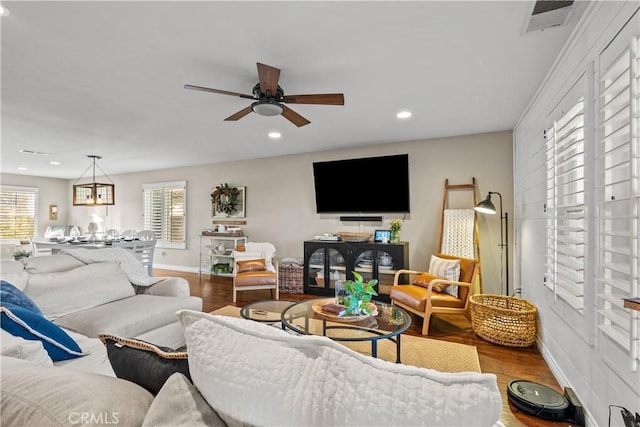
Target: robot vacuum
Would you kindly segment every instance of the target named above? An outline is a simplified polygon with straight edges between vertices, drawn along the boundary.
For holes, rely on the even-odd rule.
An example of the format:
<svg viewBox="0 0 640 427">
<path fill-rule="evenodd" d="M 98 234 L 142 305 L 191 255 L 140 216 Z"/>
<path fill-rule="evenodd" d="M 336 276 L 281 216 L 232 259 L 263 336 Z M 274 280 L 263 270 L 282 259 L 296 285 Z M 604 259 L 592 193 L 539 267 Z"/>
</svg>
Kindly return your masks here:
<svg viewBox="0 0 640 427">
<path fill-rule="evenodd" d="M 585 424 L 583 408 L 572 389 L 566 387 L 564 395 L 544 385 L 520 379 L 510 381 L 508 385 L 507 392 L 509 402 L 522 411 L 530 415 L 548 420 L 557 421 L 567 421 L 575 424 L 579 426 L 584 426 Z"/>
</svg>

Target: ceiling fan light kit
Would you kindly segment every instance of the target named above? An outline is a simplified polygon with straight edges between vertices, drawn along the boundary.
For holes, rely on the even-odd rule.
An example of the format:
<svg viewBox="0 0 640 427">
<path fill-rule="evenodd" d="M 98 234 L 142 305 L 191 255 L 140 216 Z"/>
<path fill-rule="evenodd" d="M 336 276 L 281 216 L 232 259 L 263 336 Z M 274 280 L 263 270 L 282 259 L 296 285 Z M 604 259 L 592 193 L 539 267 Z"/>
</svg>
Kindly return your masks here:
<svg viewBox="0 0 640 427">
<path fill-rule="evenodd" d="M 283 110 L 279 103 L 270 101 L 256 101 L 251 106 L 251 110 L 256 113 L 263 116 L 274 116 L 282 114 Z"/>
<path fill-rule="evenodd" d="M 253 95 L 186 84 L 183 88 L 233 96 L 255 100 L 252 104 L 226 118 L 225 121 L 236 121 L 244 117 L 251 112 L 264 116 L 272 116 L 281 115 L 295 125 L 301 127 L 311 122 L 283 104 L 308 104 L 331 105 L 344 105 L 344 95 L 340 93 L 323 94 L 289 95 L 285 97 L 283 89 L 278 84 L 280 69 L 268 65 L 257 63 L 259 82 L 252 89 Z"/>
</svg>

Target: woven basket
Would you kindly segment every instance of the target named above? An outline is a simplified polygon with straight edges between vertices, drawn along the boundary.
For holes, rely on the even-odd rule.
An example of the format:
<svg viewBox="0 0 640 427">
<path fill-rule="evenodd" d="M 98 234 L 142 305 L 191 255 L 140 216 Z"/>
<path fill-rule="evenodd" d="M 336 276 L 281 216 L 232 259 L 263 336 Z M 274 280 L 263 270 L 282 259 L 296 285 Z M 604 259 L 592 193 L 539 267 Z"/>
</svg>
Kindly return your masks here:
<svg viewBox="0 0 640 427">
<path fill-rule="evenodd" d="M 343 241 L 350 242 L 364 242 L 368 241 L 371 237 L 373 233 L 359 232 L 338 232 L 337 235 L 340 236 Z"/>
<path fill-rule="evenodd" d="M 299 265 L 292 264 L 288 265 L 284 265 L 280 264 L 278 268 L 279 291 L 286 293 L 297 294 L 303 294 L 303 277 L 304 267 Z"/>
<path fill-rule="evenodd" d="M 470 296 L 470 311 L 473 330 L 480 337 L 489 342 L 510 347 L 527 347 L 535 344 L 536 334 L 536 322 L 537 310 L 531 303 L 523 299 L 506 296 L 486 294 L 478 294 Z"/>
</svg>

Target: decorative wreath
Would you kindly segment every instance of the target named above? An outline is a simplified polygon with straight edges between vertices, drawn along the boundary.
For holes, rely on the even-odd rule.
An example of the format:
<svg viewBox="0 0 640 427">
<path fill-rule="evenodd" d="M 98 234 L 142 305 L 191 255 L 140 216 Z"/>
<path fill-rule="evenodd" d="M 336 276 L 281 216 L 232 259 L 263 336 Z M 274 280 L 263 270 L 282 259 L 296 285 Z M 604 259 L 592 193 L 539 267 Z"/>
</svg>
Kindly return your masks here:
<svg viewBox="0 0 640 427">
<path fill-rule="evenodd" d="M 223 213 L 230 215 L 237 211 L 237 206 L 239 202 L 238 198 L 240 194 L 240 190 L 235 187 L 230 187 L 228 183 L 218 185 L 211 194 L 212 202 L 214 205 L 216 212 Z"/>
</svg>

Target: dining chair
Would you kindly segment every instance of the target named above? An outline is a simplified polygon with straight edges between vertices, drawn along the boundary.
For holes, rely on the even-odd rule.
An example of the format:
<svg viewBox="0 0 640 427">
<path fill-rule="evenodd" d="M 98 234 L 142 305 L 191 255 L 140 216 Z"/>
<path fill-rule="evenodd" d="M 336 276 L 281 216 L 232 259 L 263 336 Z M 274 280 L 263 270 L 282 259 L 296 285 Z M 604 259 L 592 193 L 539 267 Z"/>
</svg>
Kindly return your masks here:
<svg viewBox="0 0 640 427">
<path fill-rule="evenodd" d="M 124 231 L 123 231 L 121 235 L 122 237 L 123 238 L 127 240 L 132 240 L 136 238 L 137 238 L 137 232 L 133 229 L 128 229 Z"/>
<path fill-rule="evenodd" d="M 118 247 L 131 250 L 138 259 L 147 270 L 149 276 L 153 276 L 153 259 L 156 242 L 155 238 L 154 240 L 143 240 L 121 241 L 115 241 L 112 243 L 112 247 Z"/>
<path fill-rule="evenodd" d="M 140 240 L 155 240 L 156 238 L 155 233 L 151 230 L 142 230 L 137 233 L 137 238 Z"/>
</svg>

